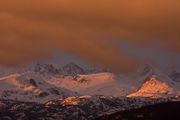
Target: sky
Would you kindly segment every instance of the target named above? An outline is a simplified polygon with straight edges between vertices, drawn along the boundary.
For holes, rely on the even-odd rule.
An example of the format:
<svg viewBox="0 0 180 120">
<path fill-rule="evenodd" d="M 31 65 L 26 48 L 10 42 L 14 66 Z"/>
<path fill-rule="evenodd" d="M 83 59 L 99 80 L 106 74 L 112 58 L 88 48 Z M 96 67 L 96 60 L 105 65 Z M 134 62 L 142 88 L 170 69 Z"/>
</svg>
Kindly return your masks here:
<svg viewBox="0 0 180 120">
<path fill-rule="evenodd" d="M 169 60 L 165 60 L 169 63 L 180 60 L 177 59 L 180 52 L 180 4 L 180 0 L 102 0 L 104 1 L 96 0 L 92 0 L 88 1 L 84 0 L 5 0 L 0 2 L 0 64 L 5 65 L 18 65 L 39 58 L 45 58 L 60 50 L 65 51 L 91 62 L 100 65 L 112 68 L 115 70 L 127 71 L 131 70 L 139 63 L 146 61 L 153 61 L 159 57 L 158 61 L 164 61 L 164 59 L 171 57 L 173 61 Z M 155 44 L 158 49 L 153 49 Z M 166 56 L 164 57 L 160 57 L 158 56 Z"/>
</svg>

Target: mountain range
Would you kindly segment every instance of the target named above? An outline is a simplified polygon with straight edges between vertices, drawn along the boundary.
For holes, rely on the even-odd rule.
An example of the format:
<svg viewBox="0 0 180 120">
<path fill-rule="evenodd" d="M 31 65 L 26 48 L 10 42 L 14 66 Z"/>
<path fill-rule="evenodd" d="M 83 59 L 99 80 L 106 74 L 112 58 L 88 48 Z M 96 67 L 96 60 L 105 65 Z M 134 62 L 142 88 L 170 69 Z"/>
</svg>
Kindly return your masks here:
<svg viewBox="0 0 180 120">
<path fill-rule="evenodd" d="M 27 70 L 23 70 L 12 73 L 6 74 L 0 78 L 0 98 L 7 99 L 23 101 L 36 102 L 46 102 L 49 100 L 60 98 L 64 98 L 73 96 L 90 95 L 90 96 L 97 95 L 109 96 L 118 97 L 150 97 L 154 98 L 174 96 L 179 95 L 180 87 L 180 82 L 178 82 L 178 74 L 173 71 L 171 75 L 168 76 L 153 66 L 151 65 L 144 65 L 137 70 L 135 74 L 131 76 L 131 77 L 119 74 L 116 74 L 112 72 L 99 72 L 95 71 L 94 73 L 89 73 L 85 70 L 79 66 L 74 63 L 70 63 L 61 68 L 57 68 L 53 66 L 55 65 L 49 64 L 36 64 L 33 69 Z"/>
<path fill-rule="evenodd" d="M 18 68 L 13 70 L 7 69 L 1 69 L 0 82 L 0 118 L 3 120 L 12 120 L 16 119 L 23 120 L 33 120 L 37 119 L 42 120 L 56 120 L 61 118 L 63 120 L 92 120 L 102 118 L 113 115 L 122 111 L 126 111 L 132 109 L 137 109 L 148 106 L 163 103 L 180 101 L 180 90 L 179 73 L 173 70 L 170 74 L 166 74 L 152 65 L 141 65 L 134 73 L 129 75 L 119 74 L 103 70 L 89 69 L 87 70 L 72 62 L 59 68 L 52 64 L 35 64 L 22 68 Z"/>
</svg>

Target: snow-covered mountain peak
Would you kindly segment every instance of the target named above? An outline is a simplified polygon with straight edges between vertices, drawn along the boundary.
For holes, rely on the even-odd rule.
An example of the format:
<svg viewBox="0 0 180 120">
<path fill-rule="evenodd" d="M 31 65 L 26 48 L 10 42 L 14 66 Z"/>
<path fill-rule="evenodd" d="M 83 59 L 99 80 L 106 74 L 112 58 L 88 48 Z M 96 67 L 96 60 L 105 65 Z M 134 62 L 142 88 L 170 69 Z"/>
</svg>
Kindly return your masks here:
<svg viewBox="0 0 180 120">
<path fill-rule="evenodd" d="M 53 74 L 53 75 L 57 74 L 61 74 L 61 72 L 62 72 L 60 68 L 55 68 L 53 64 L 36 64 L 34 70 L 36 72 L 42 74 Z"/>
<path fill-rule="evenodd" d="M 70 63 L 64 66 L 63 67 L 63 72 L 68 75 L 72 75 L 73 76 L 79 74 L 84 74 L 85 72 L 85 70 L 76 64 L 72 62 L 70 62 Z"/>
<path fill-rule="evenodd" d="M 0 98 L 4 99 L 8 99 L 24 101 L 40 102 L 44 102 L 52 99 L 68 97 L 69 96 L 78 95 L 73 92 L 71 92 L 71 91 L 61 87 L 56 87 L 53 85 L 47 83 L 40 75 L 34 73 L 28 72 L 30 73 L 23 73 L 19 74 L 19 73 L 3 77 L 0 80 L 0 89 L 1 87 L 0 94 Z"/>
<path fill-rule="evenodd" d="M 176 83 L 167 75 L 160 70 L 154 66 L 150 64 L 146 64 L 142 66 L 141 66 L 138 70 L 137 74 L 139 78 L 142 77 L 143 79 L 143 77 L 145 78 L 140 81 L 143 82 L 144 82 L 144 80 L 153 76 L 157 78 L 159 80 L 157 81 L 165 82 L 169 85 L 175 87 L 176 85 Z"/>
<path fill-rule="evenodd" d="M 157 97 L 164 97 L 168 95 L 174 95 L 176 92 L 174 88 L 170 85 L 164 81 L 159 80 L 156 76 L 157 75 L 152 75 L 152 76 L 147 78 L 145 81 L 139 88 L 136 92 L 132 93 L 129 95 L 127 96 L 130 97 L 154 97 L 152 98 Z"/>
</svg>

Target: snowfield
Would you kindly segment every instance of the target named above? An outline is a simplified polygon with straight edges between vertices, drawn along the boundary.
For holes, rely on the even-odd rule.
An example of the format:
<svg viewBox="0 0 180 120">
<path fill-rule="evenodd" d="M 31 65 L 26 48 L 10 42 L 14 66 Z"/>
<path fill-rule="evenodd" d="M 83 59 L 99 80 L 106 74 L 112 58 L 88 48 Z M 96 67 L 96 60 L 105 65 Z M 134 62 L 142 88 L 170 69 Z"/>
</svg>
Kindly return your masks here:
<svg viewBox="0 0 180 120">
<path fill-rule="evenodd" d="M 14 74 L 0 78 L 0 92 L 1 98 L 6 99 L 16 100 L 19 101 L 38 102 L 44 102 L 53 99 L 59 98 L 63 98 L 69 96 L 78 95 L 73 92 L 69 90 L 62 88 L 58 87 L 58 88 L 53 85 L 49 84 L 40 77 L 41 76 L 34 73 L 29 72 L 31 73 L 26 72 L 28 73 L 23 73 L 19 74 L 19 73 Z"/>
<path fill-rule="evenodd" d="M 106 72 L 84 73 L 86 71 L 76 65 L 71 63 L 65 66 L 66 73 L 59 69 L 56 68 L 52 65 L 38 65 L 35 71 L 31 70 L 27 71 L 23 71 L 11 74 L 6 75 L 0 77 L 0 98 L 4 99 L 8 99 L 21 101 L 38 102 L 42 103 L 51 100 L 59 98 L 74 97 L 82 95 L 83 96 L 91 96 L 98 95 L 118 97 L 139 97 L 160 98 L 164 97 L 166 98 L 180 95 L 180 83 L 174 81 L 168 76 L 153 66 L 147 65 L 141 68 L 133 75 L 128 77 L 120 74 L 115 74 L 110 72 Z"/>
</svg>

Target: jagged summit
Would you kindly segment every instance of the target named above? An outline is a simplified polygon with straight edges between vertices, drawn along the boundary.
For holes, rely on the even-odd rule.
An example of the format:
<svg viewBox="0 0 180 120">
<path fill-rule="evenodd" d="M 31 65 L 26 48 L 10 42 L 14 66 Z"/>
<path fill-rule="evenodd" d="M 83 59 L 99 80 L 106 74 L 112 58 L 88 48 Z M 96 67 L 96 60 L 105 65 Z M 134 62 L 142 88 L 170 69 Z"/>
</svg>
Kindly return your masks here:
<svg viewBox="0 0 180 120">
<path fill-rule="evenodd" d="M 167 75 L 154 66 L 150 64 L 146 64 L 145 66 L 141 68 L 140 72 L 139 72 L 141 76 L 144 76 L 144 79 L 141 80 L 139 85 L 140 85 L 136 91 L 128 95 L 128 97 L 168 97 L 166 96 L 177 94 L 177 90 L 178 92 L 179 90 L 180 85 L 176 83 Z"/>
<path fill-rule="evenodd" d="M 61 72 L 62 72 L 60 68 L 55 68 L 53 64 L 38 64 L 40 63 L 36 64 L 35 69 L 34 67 L 34 71 L 39 73 L 42 74 L 61 74 Z"/>
<path fill-rule="evenodd" d="M 84 74 L 85 72 L 85 70 L 76 64 L 72 62 L 69 63 L 61 68 L 57 68 L 52 64 L 39 64 L 39 63 L 35 65 L 34 70 L 34 72 L 41 73 L 39 74 L 44 74 L 59 75 L 63 75 L 74 76 L 78 74 Z"/>
<path fill-rule="evenodd" d="M 139 72 L 139 76 L 142 76 L 146 78 L 143 80 L 142 81 L 143 83 L 145 79 L 149 78 L 152 78 L 150 77 L 155 76 L 158 80 L 159 81 L 165 82 L 170 85 L 173 86 L 175 86 L 176 83 L 167 75 L 160 70 L 154 66 L 150 64 L 144 64 L 146 65 L 142 65 L 144 66 L 140 68 L 138 72 Z"/>
<path fill-rule="evenodd" d="M 72 76 L 79 74 L 84 74 L 85 72 L 85 70 L 76 64 L 72 62 L 70 62 L 70 63 L 64 66 L 63 67 L 63 72 L 68 75 L 74 75 Z"/>
<path fill-rule="evenodd" d="M 140 82 L 139 86 L 137 90 L 128 95 L 128 97 L 166 97 L 168 95 L 172 95 L 176 94 L 176 93 L 179 89 L 180 85 L 176 83 L 167 75 L 161 71 L 157 68 L 152 65 L 146 64 L 144 68 L 143 69 L 141 68 L 140 76 L 145 76 L 145 79 L 142 79 Z"/>
<path fill-rule="evenodd" d="M 175 93 L 175 89 L 172 86 L 168 85 L 168 83 L 162 81 L 157 78 L 156 75 L 151 75 L 153 76 L 148 77 L 144 82 L 139 88 L 136 92 L 132 93 L 129 95 L 127 96 L 130 97 L 164 97 L 168 95 L 173 95 Z"/>
</svg>

